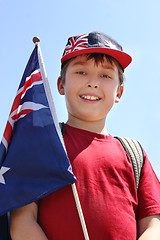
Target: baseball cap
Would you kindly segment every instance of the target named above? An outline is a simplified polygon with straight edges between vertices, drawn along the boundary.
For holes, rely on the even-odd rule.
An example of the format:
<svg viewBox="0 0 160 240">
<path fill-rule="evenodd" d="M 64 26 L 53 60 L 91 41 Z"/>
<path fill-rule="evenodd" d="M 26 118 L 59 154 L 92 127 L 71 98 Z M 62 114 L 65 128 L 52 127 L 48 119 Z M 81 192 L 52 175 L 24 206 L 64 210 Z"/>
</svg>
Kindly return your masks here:
<svg viewBox="0 0 160 240">
<path fill-rule="evenodd" d="M 121 45 L 116 41 L 107 35 L 101 32 L 98 31 L 94 31 L 87 34 L 80 35 L 71 37 L 69 37 L 64 51 L 61 59 L 61 63 L 62 63 L 72 58 L 83 54 L 94 53 L 100 53 L 112 56 L 114 58 L 118 61 L 121 66 L 123 70 L 131 63 L 132 59 L 132 57 L 128 54 L 124 52 Z"/>
</svg>

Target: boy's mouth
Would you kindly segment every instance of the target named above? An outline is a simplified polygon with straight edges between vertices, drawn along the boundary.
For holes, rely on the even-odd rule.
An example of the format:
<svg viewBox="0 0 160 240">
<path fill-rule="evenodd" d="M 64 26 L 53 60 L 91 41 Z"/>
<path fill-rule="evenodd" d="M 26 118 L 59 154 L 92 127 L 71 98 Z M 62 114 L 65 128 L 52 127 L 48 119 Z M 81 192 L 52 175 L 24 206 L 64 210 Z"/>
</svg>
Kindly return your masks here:
<svg viewBox="0 0 160 240">
<path fill-rule="evenodd" d="M 94 101 L 101 100 L 101 98 L 96 96 L 88 95 L 81 95 L 80 98 L 88 100 L 93 100 Z"/>
</svg>

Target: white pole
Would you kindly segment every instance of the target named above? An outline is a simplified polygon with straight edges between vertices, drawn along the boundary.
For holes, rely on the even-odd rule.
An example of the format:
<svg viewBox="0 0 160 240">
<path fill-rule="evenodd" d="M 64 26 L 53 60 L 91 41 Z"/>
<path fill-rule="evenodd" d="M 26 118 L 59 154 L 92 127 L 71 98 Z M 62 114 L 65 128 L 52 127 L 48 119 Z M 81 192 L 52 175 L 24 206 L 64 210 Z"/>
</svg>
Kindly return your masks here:
<svg viewBox="0 0 160 240">
<path fill-rule="evenodd" d="M 85 240 L 89 240 L 89 237 L 85 221 L 81 206 L 79 198 L 76 187 L 75 183 L 74 183 L 70 186 L 72 186 L 72 189 L 74 197 L 76 204 L 77 209 L 79 216 L 83 232 L 85 239 Z"/>
<path fill-rule="evenodd" d="M 40 68 L 41 73 L 44 84 L 45 91 L 47 96 L 49 105 L 51 112 L 55 125 L 57 132 L 62 143 L 63 143 L 63 136 L 62 136 L 58 121 L 57 114 L 56 116 L 56 111 L 54 103 L 51 92 L 47 76 L 44 63 L 42 56 L 41 50 L 39 44 L 38 45 L 38 56 Z"/>
<path fill-rule="evenodd" d="M 46 96 L 47 95 L 50 108 L 52 115 L 53 118 L 58 132 L 58 134 L 61 140 L 61 142 L 63 142 L 63 138 L 61 132 L 58 122 L 57 118 L 54 104 L 50 89 L 49 85 L 45 68 L 44 63 L 41 52 L 40 47 L 38 44 L 38 50 L 40 70 L 41 70 L 42 78 L 43 79 L 46 92 Z M 76 187 L 75 183 L 73 184 L 71 184 L 74 197 L 77 209 L 81 224 L 85 240 L 89 240 L 89 236 L 88 234 L 86 225 L 84 217 L 81 206 L 79 198 Z M 39 38 L 35 37 L 36 39 L 34 43 L 36 43 L 40 41 Z M 63 144 L 63 145 L 65 149 L 64 142 Z"/>
</svg>

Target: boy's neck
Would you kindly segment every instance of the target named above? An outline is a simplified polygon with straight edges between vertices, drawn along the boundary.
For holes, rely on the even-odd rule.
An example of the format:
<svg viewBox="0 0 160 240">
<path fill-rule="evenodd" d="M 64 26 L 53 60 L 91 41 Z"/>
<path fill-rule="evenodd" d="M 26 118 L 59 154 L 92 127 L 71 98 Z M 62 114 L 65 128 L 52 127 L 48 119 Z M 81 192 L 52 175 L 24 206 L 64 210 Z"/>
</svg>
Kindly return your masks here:
<svg viewBox="0 0 160 240">
<path fill-rule="evenodd" d="M 68 119 L 68 121 L 66 123 L 71 126 L 77 128 L 85 130 L 96 133 L 105 134 L 103 135 L 108 135 L 105 125 L 105 121 L 104 120 L 93 122 L 95 121 L 85 121 L 78 119 Z"/>
</svg>

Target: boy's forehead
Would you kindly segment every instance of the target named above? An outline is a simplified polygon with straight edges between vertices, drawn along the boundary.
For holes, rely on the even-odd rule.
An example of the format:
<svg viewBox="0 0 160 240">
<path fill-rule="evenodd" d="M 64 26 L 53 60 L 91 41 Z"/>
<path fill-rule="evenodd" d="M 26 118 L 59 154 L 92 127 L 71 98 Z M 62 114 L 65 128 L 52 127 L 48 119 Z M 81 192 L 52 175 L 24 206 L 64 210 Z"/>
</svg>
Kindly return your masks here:
<svg viewBox="0 0 160 240">
<path fill-rule="evenodd" d="M 100 59 L 102 60 L 97 62 L 96 61 L 94 58 L 88 59 L 88 56 L 86 55 L 81 55 L 79 56 L 78 56 L 70 60 L 70 65 L 75 66 L 81 65 L 83 66 L 87 65 L 91 62 L 94 62 L 96 66 L 97 65 L 101 65 L 104 68 L 113 68 L 118 66 L 112 61 L 112 64 L 105 55 L 103 58 L 104 59 Z"/>
</svg>

